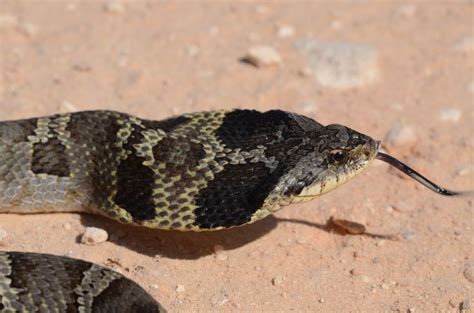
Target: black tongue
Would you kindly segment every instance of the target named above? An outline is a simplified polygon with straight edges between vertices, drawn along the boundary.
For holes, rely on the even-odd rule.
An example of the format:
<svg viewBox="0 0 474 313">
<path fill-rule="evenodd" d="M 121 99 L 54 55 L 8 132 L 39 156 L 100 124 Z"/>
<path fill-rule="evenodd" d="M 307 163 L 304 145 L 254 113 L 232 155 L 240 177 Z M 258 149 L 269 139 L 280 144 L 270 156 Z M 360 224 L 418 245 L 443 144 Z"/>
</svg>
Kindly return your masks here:
<svg viewBox="0 0 474 313">
<path fill-rule="evenodd" d="M 387 154 L 381 152 L 377 152 L 376 158 L 385 162 L 395 167 L 399 170 L 417 181 L 426 187 L 435 192 L 445 196 L 451 196 L 463 194 L 461 193 L 448 190 L 434 183 L 416 171 L 400 161 L 393 157 Z"/>
</svg>

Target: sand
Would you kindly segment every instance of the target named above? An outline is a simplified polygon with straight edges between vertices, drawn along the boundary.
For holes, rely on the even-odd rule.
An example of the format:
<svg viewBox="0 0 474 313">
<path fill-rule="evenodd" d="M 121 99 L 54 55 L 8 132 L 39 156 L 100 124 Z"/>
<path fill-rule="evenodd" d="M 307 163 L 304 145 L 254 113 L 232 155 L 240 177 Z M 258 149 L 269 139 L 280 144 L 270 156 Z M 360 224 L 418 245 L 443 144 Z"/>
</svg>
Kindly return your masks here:
<svg viewBox="0 0 474 313">
<path fill-rule="evenodd" d="M 341 123 L 380 140 L 389 136 L 385 149 L 444 186 L 457 190 L 473 190 L 473 123 L 474 63 L 473 4 L 469 1 L 380 2 L 370 1 L 271 2 L 77 1 L 1 1 L 0 5 L 0 121 L 85 109 L 113 109 L 156 120 L 190 111 L 238 108 L 265 110 L 277 108 L 304 114 L 324 124 Z M 138 282 L 172 312 L 458 312 L 460 308 L 468 310 L 473 300 L 473 198 L 469 196 L 454 198 L 442 197 L 401 176 L 377 160 L 369 169 L 346 185 L 314 201 L 288 207 L 254 225 L 211 233 L 184 233 L 144 230 L 119 224 L 103 218 L 76 214 L 0 215 L 1 250 L 44 252 L 75 257 L 111 266 Z M 371 235 L 342 235 L 324 227 L 331 216 L 364 224 Z M 89 225 L 107 230 L 110 239 L 97 245 L 80 244 L 81 235 Z M 242 60 L 250 50 L 270 46 L 272 55 L 257 67 Z M 395 234 L 398 240 L 383 237 Z"/>
</svg>

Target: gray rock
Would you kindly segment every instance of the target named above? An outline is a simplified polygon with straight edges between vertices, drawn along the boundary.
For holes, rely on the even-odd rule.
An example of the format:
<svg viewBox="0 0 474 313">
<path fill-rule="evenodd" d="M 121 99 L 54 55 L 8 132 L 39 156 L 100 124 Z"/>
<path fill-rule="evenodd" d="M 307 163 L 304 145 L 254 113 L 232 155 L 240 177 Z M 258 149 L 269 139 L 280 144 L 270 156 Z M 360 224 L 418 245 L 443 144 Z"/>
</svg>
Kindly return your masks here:
<svg viewBox="0 0 474 313">
<path fill-rule="evenodd" d="M 474 283 L 474 263 L 472 262 L 465 266 L 465 268 L 463 272 L 464 276 L 469 282 Z"/>
<path fill-rule="evenodd" d="M 404 148 L 409 148 L 413 147 L 416 143 L 418 138 L 415 130 L 413 127 L 405 125 L 406 126 L 398 125 L 391 128 L 387 133 L 384 141 L 384 145 L 389 151 L 392 150 Z"/>
<path fill-rule="evenodd" d="M 295 43 L 296 49 L 307 56 L 309 65 L 312 69 L 318 82 L 323 86 L 333 88 L 348 89 L 346 88 L 362 87 L 374 83 L 379 78 L 378 59 L 378 53 L 375 48 L 367 44 L 343 42 L 326 42 L 310 39 L 303 39 Z"/>
</svg>

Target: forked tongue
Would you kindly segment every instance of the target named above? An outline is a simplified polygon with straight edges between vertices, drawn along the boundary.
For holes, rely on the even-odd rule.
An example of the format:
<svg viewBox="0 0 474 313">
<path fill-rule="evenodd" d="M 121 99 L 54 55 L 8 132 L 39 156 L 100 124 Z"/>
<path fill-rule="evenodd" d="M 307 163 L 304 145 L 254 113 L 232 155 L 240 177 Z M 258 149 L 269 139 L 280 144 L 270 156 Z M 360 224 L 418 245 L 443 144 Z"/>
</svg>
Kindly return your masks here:
<svg viewBox="0 0 474 313">
<path fill-rule="evenodd" d="M 416 171 L 400 161 L 393 157 L 387 154 L 381 152 L 377 152 L 376 159 L 386 162 L 417 181 L 426 187 L 430 189 L 435 192 L 445 196 L 452 196 L 464 194 L 463 192 L 456 192 L 448 190 L 434 183 Z"/>
</svg>

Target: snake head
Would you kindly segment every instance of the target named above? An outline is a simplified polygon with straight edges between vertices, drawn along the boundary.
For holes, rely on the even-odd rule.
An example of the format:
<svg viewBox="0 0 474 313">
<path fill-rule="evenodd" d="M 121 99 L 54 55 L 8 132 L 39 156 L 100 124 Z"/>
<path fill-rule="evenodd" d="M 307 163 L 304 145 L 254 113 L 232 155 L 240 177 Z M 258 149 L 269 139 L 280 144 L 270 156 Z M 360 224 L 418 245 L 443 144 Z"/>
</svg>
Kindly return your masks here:
<svg viewBox="0 0 474 313">
<path fill-rule="evenodd" d="M 370 137 L 342 125 L 333 124 L 312 131 L 307 133 L 307 138 L 310 140 L 304 149 L 309 152 L 300 159 L 293 169 L 289 171 L 287 178 L 282 186 L 285 190 L 284 194 L 288 197 L 282 201 L 289 202 L 295 202 L 308 201 L 315 197 L 322 195 L 340 186 L 364 170 L 375 158 L 380 146 L 380 141 L 375 140 Z"/>
</svg>

